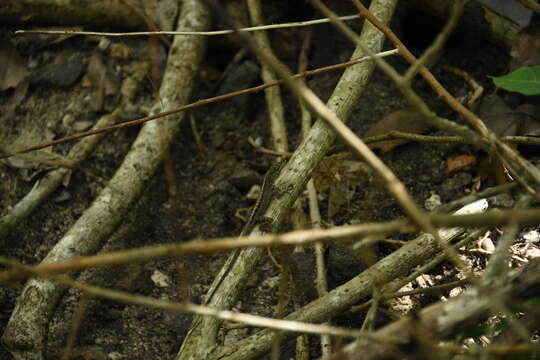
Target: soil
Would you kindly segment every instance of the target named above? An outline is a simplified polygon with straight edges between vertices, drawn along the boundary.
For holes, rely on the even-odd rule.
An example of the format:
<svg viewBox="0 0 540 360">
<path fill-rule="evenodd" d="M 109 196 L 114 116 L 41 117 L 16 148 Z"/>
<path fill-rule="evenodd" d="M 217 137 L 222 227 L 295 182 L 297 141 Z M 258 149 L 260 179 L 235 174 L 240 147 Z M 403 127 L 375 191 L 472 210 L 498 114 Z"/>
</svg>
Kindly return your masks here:
<svg viewBox="0 0 540 360">
<path fill-rule="evenodd" d="M 187 115 L 171 150 L 176 198 L 171 198 L 163 171 L 159 172 L 102 251 L 238 235 L 244 223 L 234 214 L 254 204 L 246 195 L 253 185 L 259 184 L 273 158 L 256 152 L 247 140 L 250 136 L 267 147 L 271 147 L 264 93 L 257 93 L 192 110 Z M 112 95 L 105 97 L 105 106 L 97 111 L 92 108 L 97 97 L 84 81 L 90 58 L 97 50 L 99 39 L 76 37 L 45 46 L 42 39 L 15 37 L 14 41 L 22 58 L 30 64 L 31 81 L 26 96 L 12 115 L 0 122 L 0 137 L 3 143 L 15 147 L 18 140 L 29 145 L 76 133 L 74 126 L 84 121 L 94 122 L 100 115 L 112 110 L 119 100 Z M 28 264 L 38 263 L 86 209 L 118 167 L 137 134 L 137 127 L 108 133 L 83 166 L 85 171 L 74 170 L 69 181 L 40 206 L 4 240 L 3 255 Z M 191 323 L 192 316 L 91 298 L 76 341 L 77 354 L 84 359 L 173 359 Z M 187 297 L 198 303 L 227 257 L 223 254 L 154 261 L 138 265 L 85 271 L 78 276 L 79 280 L 156 298 L 179 301 Z M 473 147 L 463 145 L 409 143 L 379 155 L 405 184 L 419 205 L 438 195 L 443 203 L 462 197 L 471 191 L 478 173 L 477 168 L 471 167 L 449 174 L 445 173 L 448 159 L 460 155 L 480 155 Z M 494 89 L 488 75 L 503 74 L 510 58 L 505 50 L 485 41 L 465 36 L 467 29 L 459 29 L 433 69 L 435 75 L 452 94 L 460 94 L 470 91 L 462 79 L 443 70 L 440 65 L 450 65 L 468 72 L 490 93 Z M 236 64 L 223 80 L 217 79 L 236 52 L 233 45 L 211 42 L 193 100 L 259 84 L 258 68 L 250 58 Z M 325 223 L 344 224 L 355 222 L 391 220 L 404 215 L 395 202 L 374 179 L 363 186 L 351 187 L 350 199 L 330 218 L 324 217 Z M 384 116 L 407 106 L 400 93 L 380 71 L 375 71 L 368 87 L 347 123 L 359 136 Z M 237 309 L 251 313 L 273 316 L 280 271 L 267 258 L 259 267 Z M 15 167 L 7 162 L 0 163 L 0 214 L 7 213 L 47 170 L 44 166 Z M 354 48 L 330 24 L 313 27 L 313 40 L 309 67 L 314 68 L 346 60 Z M 65 345 L 81 295 L 78 291 L 68 290 L 50 323 L 45 350 L 47 359 L 57 358 Z M 145 57 L 146 39 L 112 41 L 129 47 L 133 55 L 125 59 L 108 57 L 105 62 L 117 87 L 135 64 Z M 299 113 L 297 101 L 284 89 L 283 96 L 292 149 L 299 143 Z M 0 330 L 4 329 L 22 287 L 0 287 Z M 338 71 L 311 78 L 308 83 L 325 100 L 341 75 Z M 437 100 L 425 82 L 417 78 L 414 89 L 441 115 L 455 119 L 454 115 Z M 56 59 L 71 59 L 81 64 L 68 71 L 47 75 L 46 68 Z M 142 111 L 154 100 L 148 82 L 137 99 Z M 284 31 L 271 33 L 273 42 L 280 44 L 292 41 Z M 238 329 L 227 335 L 225 342 L 255 332 L 250 329 Z M 417 53 L 425 44 L 409 36 L 404 40 Z M 406 68 L 404 60 L 394 57 L 387 60 L 402 73 Z M 398 29 L 408 26 L 407 19 L 398 17 L 393 26 Z M 57 154 L 67 154 L 70 143 L 53 148 Z M 2 93 L 0 106 L 5 106 L 9 93 Z M 9 359 L 10 355 L 0 347 L 0 359 Z M 343 319 L 352 326 L 360 326 L 359 320 Z M 297 68 L 294 58 L 284 58 L 292 68 Z M 323 214 L 327 213 L 327 201 L 321 200 Z M 278 21 L 287 21 L 291 18 L 277 14 Z M 376 251 L 381 256 L 389 250 L 382 247 Z M 189 295 L 183 289 L 185 280 L 189 285 Z M 482 188 L 494 183 L 488 180 L 481 183 Z M 338 143 L 334 153 L 341 153 L 343 149 Z M 428 134 L 444 134 L 431 129 Z M 314 345 L 313 356 L 318 356 Z"/>
</svg>

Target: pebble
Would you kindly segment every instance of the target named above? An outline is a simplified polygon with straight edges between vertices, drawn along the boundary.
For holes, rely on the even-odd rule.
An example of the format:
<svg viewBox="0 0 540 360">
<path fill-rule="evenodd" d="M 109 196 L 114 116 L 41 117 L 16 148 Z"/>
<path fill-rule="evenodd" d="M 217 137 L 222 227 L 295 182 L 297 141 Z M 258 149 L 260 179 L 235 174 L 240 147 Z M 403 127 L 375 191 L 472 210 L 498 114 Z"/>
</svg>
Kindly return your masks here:
<svg viewBox="0 0 540 360">
<path fill-rule="evenodd" d="M 170 281 L 169 277 L 160 271 L 159 270 L 155 270 L 151 276 L 151 280 L 153 281 L 156 286 L 163 288 L 169 287 L 170 285 Z"/>
<path fill-rule="evenodd" d="M 441 205 L 442 204 L 441 197 L 437 194 L 433 192 L 432 192 L 431 196 L 427 199 L 425 200 L 424 205 L 425 209 L 429 211 L 431 211 L 435 209 Z"/>
</svg>

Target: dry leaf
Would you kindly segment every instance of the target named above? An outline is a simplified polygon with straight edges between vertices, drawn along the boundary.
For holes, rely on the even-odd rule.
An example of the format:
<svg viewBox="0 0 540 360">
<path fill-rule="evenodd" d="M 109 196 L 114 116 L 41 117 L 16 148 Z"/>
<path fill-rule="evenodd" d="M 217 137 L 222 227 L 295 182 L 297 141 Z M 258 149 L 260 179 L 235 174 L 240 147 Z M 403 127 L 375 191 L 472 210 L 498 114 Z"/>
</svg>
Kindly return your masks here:
<svg viewBox="0 0 540 360">
<path fill-rule="evenodd" d="M 523 118 L 524 117 L 507 106 L 501 98 L 494 94 L 492 95 L 488 95 L 484 97 L 477 111 L 478 115 L 489 129 L 494 132 L 498 136 L 512 136 L 516 135 L 517 130 Z"/>
<path fill-rule="evenodd" d="M 347 159 L 352 155 L 349 153 L 340 153 L 324 158 L 313 175 L 316 188 L 320 192 L 328 192 L 328 217 L 332 218 L 343 205 L 347 204 L 355 193 L 354 189 L 358 186 L 372 180 L 372 173 L 371 168 L 363 162 Z"/>
<path fill-rule="evenodd" d="M 473 166 L 475 165 L 477 160 L 475 156 L 467 155 L 461 155 L 456 157 L 450 158 L 447 161 L 447 167 L 445 171 L 446 174 L 448 174 L 459 171 L 468 167 Z"/>
<path fill-rule="evenodd" d="M 12 88 L 16 88 L 28 75 L 28 71 L 23 60 L 19 55 L 15 47 L 9 39 L 5 38 L 0 38 L 0 92 Z"/>
<path fill-rule="evenodd" d="M 118 85 L 111 71 L 109 71 L 103 62 L 101 53 L 94 53 L 90 59 L 85 77 L 83 80 L 83 87 L 92 87 L 92 101 L 91 106 L 95 111 L 99 111 L 103 109 L 105 104 L 105 95 L 113 95 L 118 93 Z"/>
<path fill-rule="evenodd" d="M 386 134 L 391 131 L 397 131 L 417 134 L 421 134 L 426 131 L 429 127 L 420 114 L 414 109 L 407 108 L 405 109 L 399 110 L 388 115 L 376 123 L 366 132 L 365 137 L 371 137 Z M 404 144 L 410 141 L 406 139 L 398 139 L 394 140 L 386 140 L 368 145 L 373 149 L 379 149 L 384 152 L 389 151 L 400 145 Z"/>
<path fill-rule="evenodd" d="M 540 136 L 540 107 L 532 104 L 524 104 L 517 107 L 515 110 L 523 115 L 523 120 L 519 126 L 517 130 L 517 135 L 524 136 Z"/>
<path fill-rule="evenodd" d="M 526 66 L 540 65 L 540 25 L 532 25 L 523 29 L 516 37 L 512 45 L 511 53 L 512 59 L 510 66 L 509 73 L 519 68 Z"/>
</svg>

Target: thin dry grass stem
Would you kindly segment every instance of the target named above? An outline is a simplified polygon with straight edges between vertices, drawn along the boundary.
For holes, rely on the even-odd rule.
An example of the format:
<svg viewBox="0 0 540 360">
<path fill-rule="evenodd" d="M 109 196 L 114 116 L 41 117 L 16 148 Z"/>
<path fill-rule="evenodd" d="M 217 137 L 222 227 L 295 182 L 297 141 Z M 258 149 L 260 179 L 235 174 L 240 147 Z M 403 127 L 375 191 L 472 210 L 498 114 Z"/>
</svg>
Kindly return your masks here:
<svg viewBox="0 0 540 360">
<path fill-rule="evenodd" d="M 75 346 L 80 327 L 87 309 L 90 298 L 90 296 L 85 293 L 83 293 L 80 298 L 79 303 L 73 316 L 71 328 L 68 336 L 64 350 L 61 357 L 61 360 L 68 360 L 72 358 L 73 354 L 73 350 Z"/>
<path fill-rule="evenodd" d="M 97 32 L 70 30 L 37 30 L 18 30 L 13 33 L 17 35 L 32 34 L 61 35 L 77 35 L 94 36 L 117 37 L 149 36 L 170 35 L 176 36 L 179 35 L 204 36 L 215 36 L 226 35 L 235 33 L 235 30 L 222 30 L 197 32 L 183 31 L 159 31 L 137 32 L 123 32 L 119 33 L 115 32 Z M 248 32 L 262 31 L 287 28 L 303 27 L 327 23 L 331 21 L 326 18 L 312 20 L 299 22 L 294 22 L 278 24 L 264 25 L 240 28 L 239 31 Z M 353 15 L 343 16 L 339 18 L 344 21 L 348 21 L 358 19 L 359 15 Z"/>
<path fill-rule="evenodd" d="M 408 233 L 416 231 L 417 227 L 405 220 L 396 220 L 391 222 L 381 223 L 372 223 L 321 229 L 303 230 L 280 234 L 271 234 L 249 237 L 233 237 L 217 239 L 200 239 L 180 244 L 166 244 L 113 252 L 58 262 L 42 263 L 33 267 L 37 271 L 49 274 L 55 274 L 73 271 L 79 271 L 86 268 L 142 262 L 169 257 L 179 257 L 194 254 L 207 254 L 230 251 L 236 249 L 250 247 L 269 247 L 307 245 L 322 241 L 345 241 L 350 238 L 378 234 L 382 236 L 387 236 L 393 233 Z M 432 215 L 432 221 L 435 226 L 449 228 L 460 226 L 467 227 L 498 226 L 504 225 L 514 221 L 521 225 L 533 225 L 540 222 L 540 213 L 535 209 L 522 210 L 492 211 L 481 214 L 457 215 Z M 0 283 L 24 279 L 28 274 L 8 270 L 0 272 Z M 9 264 L 9 259 L 0 256 L 0 263 Z"/>
</svg>

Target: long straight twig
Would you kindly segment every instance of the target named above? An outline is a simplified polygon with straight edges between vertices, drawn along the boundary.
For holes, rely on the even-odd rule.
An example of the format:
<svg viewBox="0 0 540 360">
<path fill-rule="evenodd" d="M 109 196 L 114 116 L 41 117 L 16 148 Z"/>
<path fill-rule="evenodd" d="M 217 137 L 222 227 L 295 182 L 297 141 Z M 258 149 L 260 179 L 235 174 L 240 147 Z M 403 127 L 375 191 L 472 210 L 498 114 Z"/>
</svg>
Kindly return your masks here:
<svg viewBox="0 0 540 360">
<path fill-rule="evenodd" d="M 77 35 L 94 36 L 117 37 L 130 37 L 147 36 L 170 35 L 176 36 L 180 35 L 203 36 L 217 36 L 231 34 L 235 33 L 235 30 L 223 30 L 191 32 L 189 31 L 158 31 L 136 32 L 100 32 L 69 30 L 42 30 L 37 29 L 33 30 L 18 30 L 14 32 L 16 35 L 23 34 L 36 34 L 59 35 Z M 326 18 L 305 21 L 284 23 L 280 24 L 263 25 L 241 28 L 240 31 L 247 32 L 264 31 L 278 29 L 298 27 L 303 27 L 321 24 L 328 23 L 332 20 Z M 346 21 L 358 19 L 360 15 L 349 15 L 340 17 L 341 20 Z"/>
</svg>

